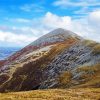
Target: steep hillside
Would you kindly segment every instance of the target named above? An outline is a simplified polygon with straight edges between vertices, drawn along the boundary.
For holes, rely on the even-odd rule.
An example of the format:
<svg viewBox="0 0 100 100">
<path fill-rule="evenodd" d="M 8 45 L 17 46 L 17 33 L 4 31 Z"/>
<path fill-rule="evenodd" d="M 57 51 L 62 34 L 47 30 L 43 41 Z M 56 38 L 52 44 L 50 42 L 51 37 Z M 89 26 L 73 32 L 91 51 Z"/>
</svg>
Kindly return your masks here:
<svg viewBox="0 0 100 100">
<path fill-rule="evenodd" d="M 1 92 L 18 91 L 32 90 L 39 89 L 58 88 L 64 88 L 91 87 L 100 87 L 100 67 L 100 44 L 93 41 L 83 39 L 74 33 L 73 32 L 62 29 L 59 28 L 41 37 L 40 38 L 14 54 L 7 59 L 5 61 L 2 65 L 0 69 L 0 90 Z"/>
<path fill-rule="evenodd" d="M 32 43 L 25 47 L 21 50 L 17 52 L 11 56 L 6 59 L 5 58 L 5 62 L 4 65 L 8 65 L 7 66 L 12 63 L 14 62 L 18 62 L 21 58 L 30 53 L 36 50 L 46 46 L 56 44 L 60 42 L 66 41 L 68 39 L 72 37 L 73 38 L 81 39 L 82 38 L 78 36 L 74 33 L 70 31 L 67 31 L 63 29 L 59 28 L 60 29 L 57 29 L 41 37 Z M 2 67 L 2 70 L 6 69 L 4 68 L 6 67 Z"/>
<path fill-rule="evenodd" d="M 70 47 L 65 49 L 65 50 L 55 57 L 55 59 L 47 65 L 46 69 L 45 67 L 44 79 L 43 83 L 42 83 L 40 88 L 44 88 L 59 87 L 71 87 L 77 85 L 82 84 L 89 81 L 87 78 L 90 77 L 88 78 L 93 79 L 91 78 L 96 76 L 95 75 L 97 72 L 100 72 L 99 68 L 100 66 L 100 52 L 99 48 L 97 49 L 98 45 L 100 47 L 100 44 L 98 43 L 92 42 L 94 41 L 89 41 L 84 40 L 84 41 L 76 43 Z M 98 73 L 98 78 L 99 76 L 98 80 L 99 79 L 97 84 L 99 85 L 99 86 L 95 85 L 94 87 L 100 87 L 100 74 Z M 82 70 L 78 71 L 76 71 L 80 68 L 81 70 L 81 68 L 85 68 L 86 65 L 88 69 L 87 71 Z M 90 43 L 88 45 L 87 41 L 88 42 Z M 91 69 L 96 68 L 93 70 Z M 94 70 L 97 69 L 96 71 Z"/>
</svg>

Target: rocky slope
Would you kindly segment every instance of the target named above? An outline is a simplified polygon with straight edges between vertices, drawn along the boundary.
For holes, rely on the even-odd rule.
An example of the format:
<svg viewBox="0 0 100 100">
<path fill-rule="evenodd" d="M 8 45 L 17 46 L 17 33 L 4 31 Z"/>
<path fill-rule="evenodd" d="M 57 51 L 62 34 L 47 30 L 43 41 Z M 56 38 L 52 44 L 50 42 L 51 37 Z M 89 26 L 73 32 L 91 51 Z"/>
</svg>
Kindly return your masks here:
<svg viewBox="0 0 100 100">
<path fill-rule="evenodd" d="M 57 88 L 61 88 L 90 87 L 100 87 L 100 60 L 100 44 L 93 41 L 83 39 L 74 33 L 70 31 L 69 31 L 59 28 L 41 37 L 37 40 L 27 46 L 6 59 L 5 60 L 2 64 L 0 70 L 0 92 L 15 91 L 31 90 L 38 89 Z"/>
</svg>

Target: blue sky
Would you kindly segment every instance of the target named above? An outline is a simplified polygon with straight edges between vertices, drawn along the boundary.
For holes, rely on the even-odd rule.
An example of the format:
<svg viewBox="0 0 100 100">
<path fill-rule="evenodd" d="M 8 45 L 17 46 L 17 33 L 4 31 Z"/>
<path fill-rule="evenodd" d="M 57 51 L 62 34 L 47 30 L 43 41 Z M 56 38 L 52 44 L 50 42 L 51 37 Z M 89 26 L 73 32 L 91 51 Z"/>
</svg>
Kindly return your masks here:
<svg viewBox="0 0 100 100">
<path fill-rule="evenodd" d="M 0 0 L 0 46 L 20 46 L 22 47 L 26 45 L 52 30 L 60 27 L 63 28 L 70 30 L 77 33 L 78 34 L 83 37 L 86 38 L 92 39 L 97 41 L 100 42 L 100 32 L 99 34 L 100 28 L 99 30 L 100 24 L 100 1 L 98 0 Z"/>
</svg>

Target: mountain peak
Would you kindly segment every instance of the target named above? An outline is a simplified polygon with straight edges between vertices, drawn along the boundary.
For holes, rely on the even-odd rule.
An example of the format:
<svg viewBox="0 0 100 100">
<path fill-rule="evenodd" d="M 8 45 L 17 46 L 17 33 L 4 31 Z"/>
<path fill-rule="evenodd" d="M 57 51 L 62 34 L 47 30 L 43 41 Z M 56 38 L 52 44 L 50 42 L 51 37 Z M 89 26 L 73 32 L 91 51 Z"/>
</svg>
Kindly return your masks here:
<svg viewBox="0 0 100 100">
<path fill-rule="evenodd" d="M 52 31 L 61 31 L 59 32 L 68 31 L 62 28 L 58 28 Z"/>
<path fill-rule="evenodd" d="M 76 37 L 80 39 L 80 37 L 76 34 L 68 30 L 62 28 L 58 28 L 44 35 L 35 41 L 30 44 L 31 45 L 36 46 L 42 44 L 48 43 L 52 43 L 64 41 L 68 38 L 70 37 L 74 37 L 72 38 Z"/>
<path fill-rule="evenodd" d="M 71 34 L 69 35 L 76 34 L 68 30 L 62 28 L 58 28 L 54 30 L 48 33 L 48 34 L 52 34 L 50 33 L 55 34 Z"/>
</svg>

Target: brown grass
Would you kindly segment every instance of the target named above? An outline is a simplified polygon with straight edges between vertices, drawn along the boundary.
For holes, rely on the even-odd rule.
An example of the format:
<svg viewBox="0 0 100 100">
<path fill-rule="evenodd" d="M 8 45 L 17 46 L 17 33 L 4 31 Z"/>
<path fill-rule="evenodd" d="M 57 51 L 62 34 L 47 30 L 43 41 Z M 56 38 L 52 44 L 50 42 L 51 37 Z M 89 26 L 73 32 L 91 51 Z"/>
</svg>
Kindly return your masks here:
<svg viewBox="0 0 100 100">
<path fill-rule="evenodd" d="M 78 72 L 83 72 L 84 70 L 85 74 L 84 72 L 80 77 L 80 79 L 85 79 L 85 82 L 77 87 L 99 87 L 100 89 L 100 63 L 98 64 L 97 64 L 93 66 L 83 66 L 78 68 Z"/>
<path fill-rule="evenodd" d="M 79 72 L 83 71 L 87 72 L 91 71 L 95 72 L 100 71 L 100 64 L 97 64 L 93 66 L 83 66 L 78 68 L 77 71 Z"/>
<path fill-rule="evenodd" d="M 94 47 L 97 43 L 91 40 L 86 40 L 82 43 L 89 47 Z"/>
<path fill-rule="evenodd" d="M 72 76 L 72 73 L 68 71 L 65 71 L 61 73 L 58 78 L 58 83 L 61 85 L 59 86 L 65 87 L 69 85 L 67 84 L 70 84 Z"/>
<path fill-rule="evenodd" d="M 83 89 L 84 88 L 81 88 L 77 89 L 56 89 L 42 90 L 38 90 L 23 92 L 16 92 L 6 93 L 0 94 L 0 100 L 100 100 L 100 88 L 89 88 L 91 89 L 87 88 Z"/>
<path fill-rule="evenodd" d="M 87 46 L 92 48 L 93 50 L 93 54 L 100 54 L 100 43 L 95 42 L 91 40 L 86 40 L 82 43 L 85 44 Z"/>
<path fill-rule="evenodd" d="M 94 45 L 93 52 L 95 54 L 100 54 L 100 44 L 98 43 L 95 47 Z"/>
</svg>

